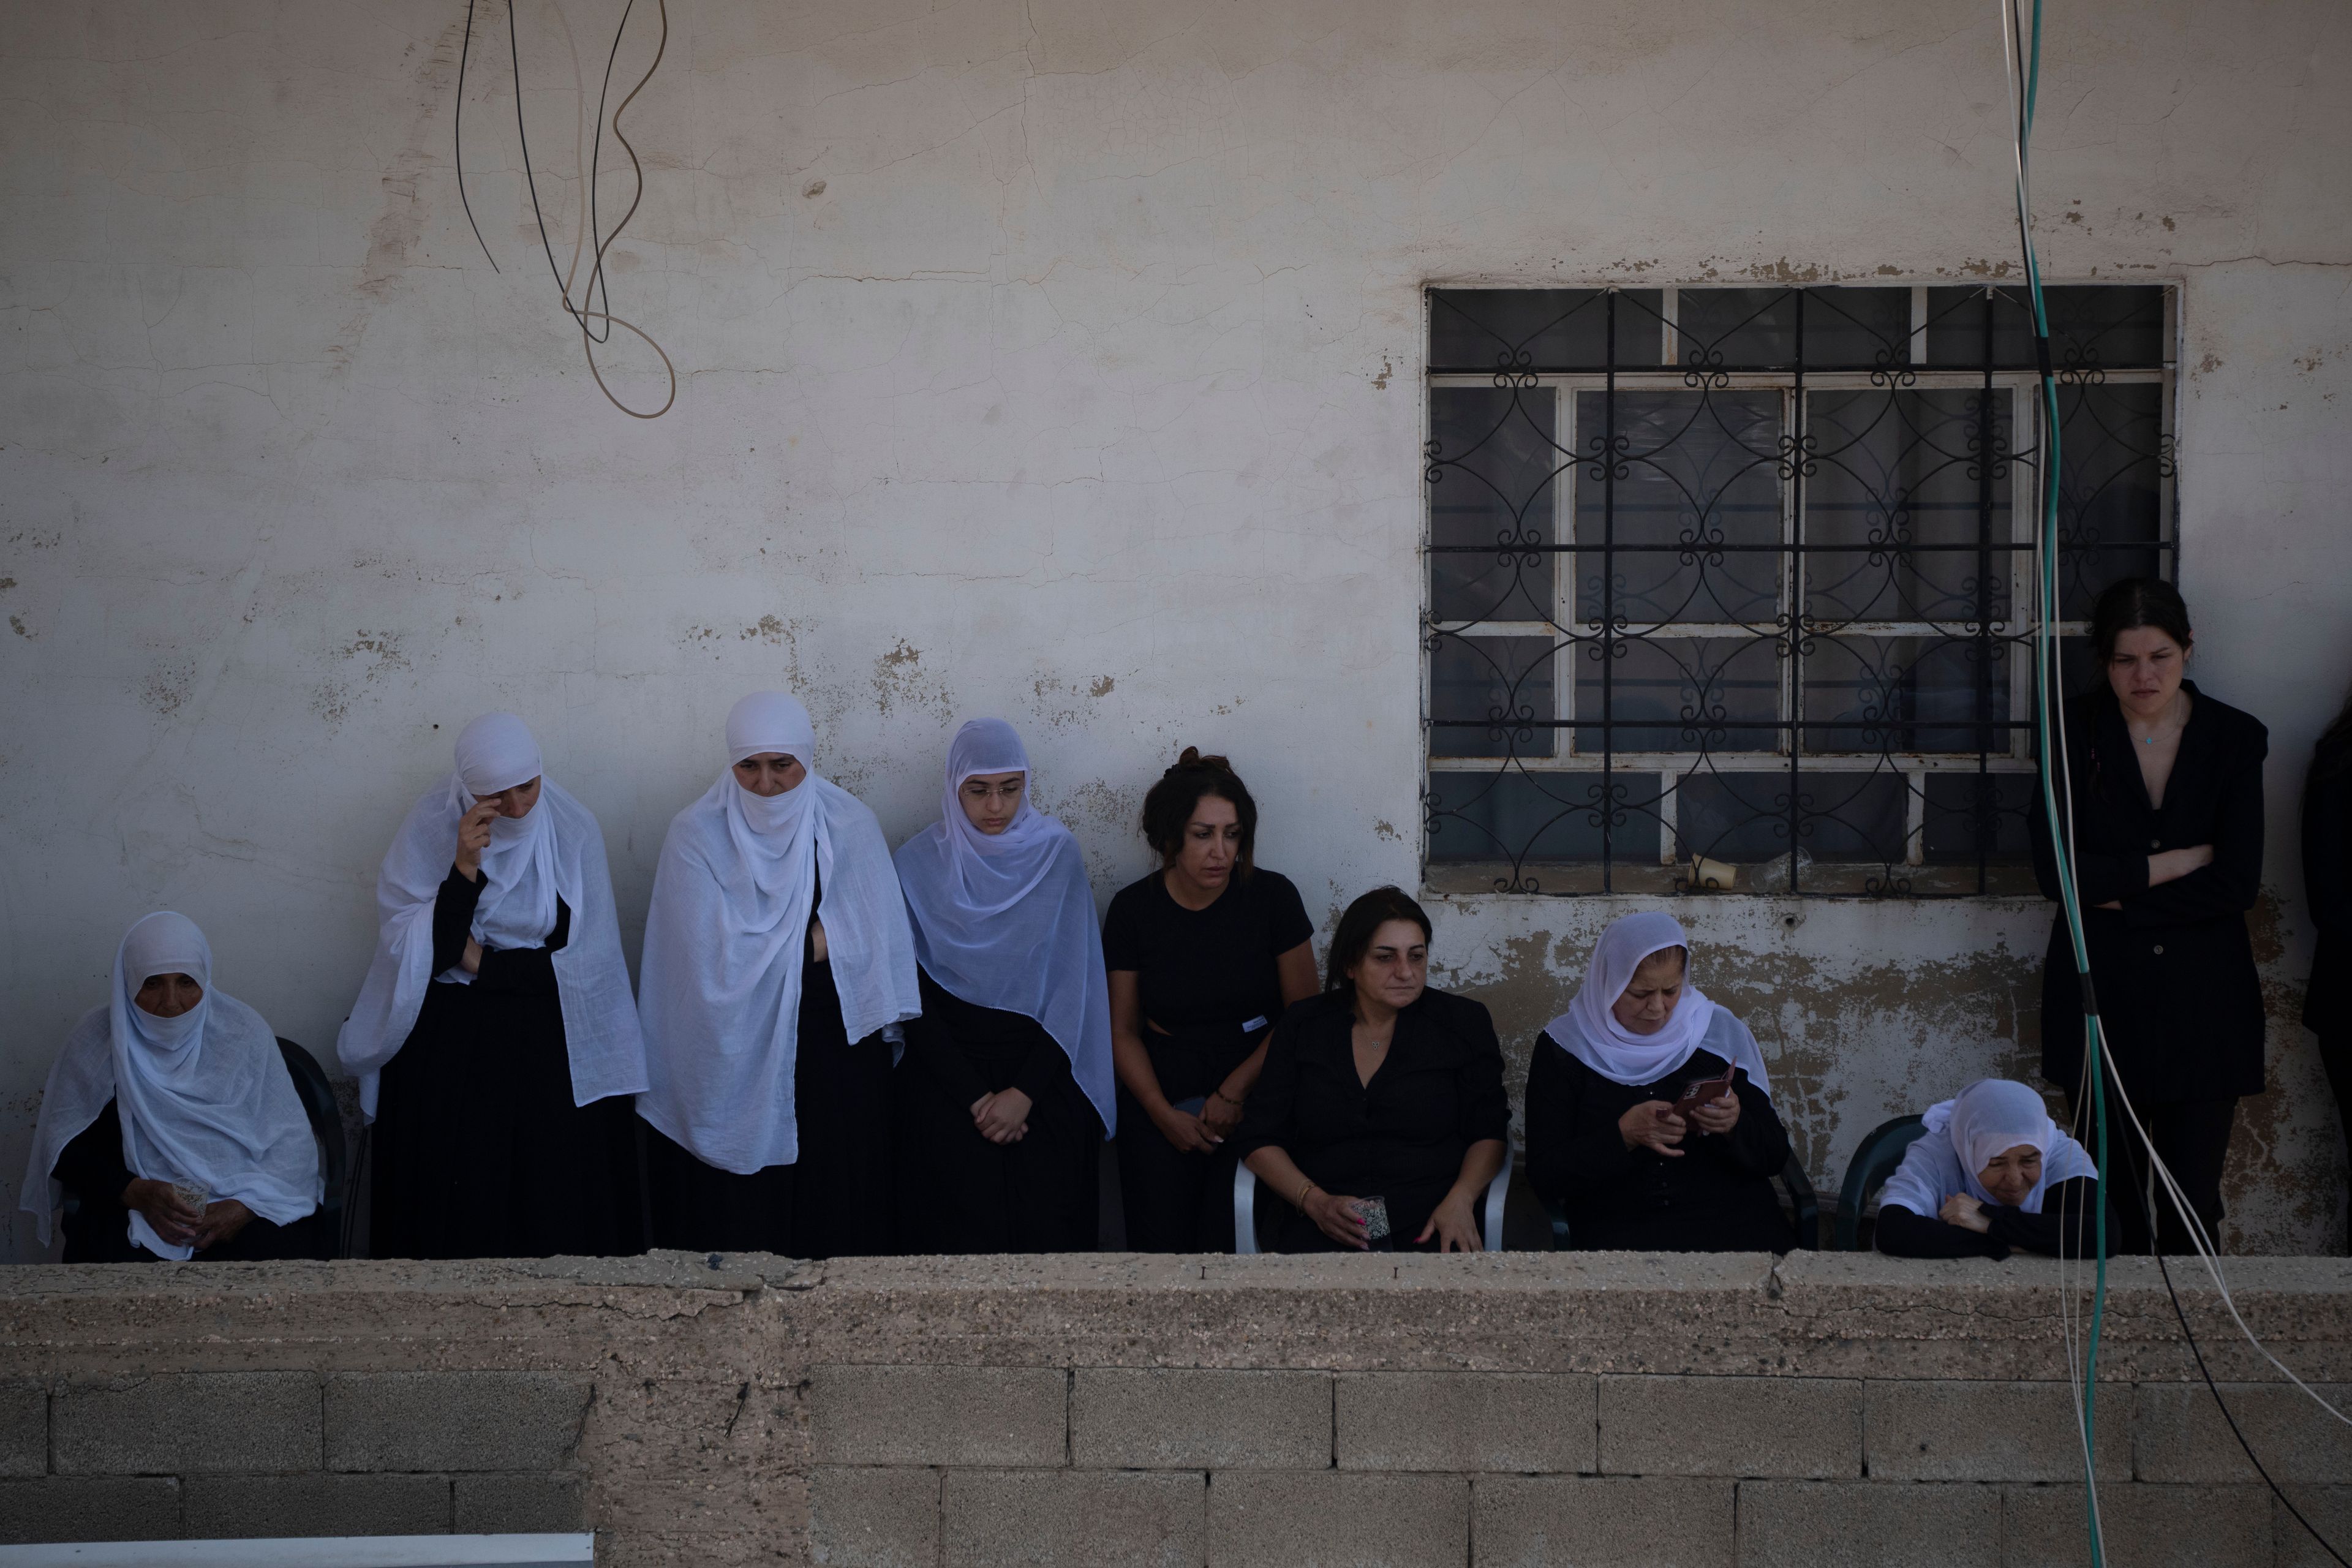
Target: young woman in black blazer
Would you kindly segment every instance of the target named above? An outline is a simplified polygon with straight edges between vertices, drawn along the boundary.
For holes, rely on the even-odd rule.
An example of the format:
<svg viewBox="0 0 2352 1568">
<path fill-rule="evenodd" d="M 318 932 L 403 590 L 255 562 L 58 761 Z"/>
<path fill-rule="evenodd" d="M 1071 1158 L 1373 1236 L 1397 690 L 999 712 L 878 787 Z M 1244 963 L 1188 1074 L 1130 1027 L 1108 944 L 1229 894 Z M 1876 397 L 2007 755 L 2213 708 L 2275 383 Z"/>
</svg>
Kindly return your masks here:
<svg viewBox="0 0 2352 1568">
<path fill-rule="evenodd" d="M 2306 903 L 2318 934 L 2303 1022 L 2318 1036 L 2320 1052 L 2345 1129 L 2352 1132 L 2352 698 L 2318 741 L 2307 777 L 2303 807 L 2303 852 Z"/>
<path fill-rule="evenodd" d="M 2210 1236 L 2219 1237 L 2223 1163 L 2240 1098 L 2264 1089 L 2264 1011 L 2245 916 L 2258 896 L 2263 855 L 2264 726 L 2181 678 L 2192 643 L 2186 605 L 2168 583 L 2134 578 L 2110 586 L 2094 608 L 2093 637 L 2101 679 L 2064 708 L 2074 859 L 2092 978 L 2102 1016 L 2104 1046 L 2155 1146 Z M 2084 1021 L 2075 956 L 2062 911 L 2053 925 L 2042 987 L 2043 1075 L 2070 1096 L 2077 1137 L 2090 1142 L 2090 1104 L 2083 1084 Z M 2190 1242 L 2169 1197 L 2150 1188 L 2143 1151 L 2111 1095 L 2108 1110 L 2119 1252 L 2189 1251 Z M 2037 872 L 2045 898 L 2061 896 L 2047 819 L 2038 806 L 2030 815 Z"/>
</svg>

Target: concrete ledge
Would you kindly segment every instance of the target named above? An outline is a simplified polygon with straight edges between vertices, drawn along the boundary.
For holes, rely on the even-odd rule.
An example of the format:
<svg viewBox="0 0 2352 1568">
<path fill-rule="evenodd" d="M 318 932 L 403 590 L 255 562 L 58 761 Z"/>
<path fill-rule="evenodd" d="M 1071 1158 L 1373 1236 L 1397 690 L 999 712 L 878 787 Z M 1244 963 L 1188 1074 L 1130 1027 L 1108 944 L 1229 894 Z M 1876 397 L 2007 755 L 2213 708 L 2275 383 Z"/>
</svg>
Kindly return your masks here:
<svg viewBox="0 0 2352 1568">
<path fill-rule="evenodd" d="M 594 1528 L 613 1565 L 1139 1561 L 1236 1564 L 2072 1561 L 2083 1538 L 2057 1270 L 2040 1261 L 1925 1265 L 1872 1257 L 1479 1255 L 1465 1258 L 1060 1258 L 837 1260 L 685 1257 L 515 1263 L 125 1266 L 0 1271 L 0 1526 L 20 1537 L 173 1537 L 184 1531 Z M 2102 1370 L 2100 1460 L 2116 1562 L 2306 1563 L 2315 1549 L 2240 1467 L 2150 1267 L 2114 1265 Z M 2352 1449 L 2233 1334 L 2210 1291 L 2182 1298 L 2249 1433 L 2334 1534 L 2352 1517 Z M 2316 1383 L 2352 1384 L 2352 1261 L 2231 1259 L 2241 1310 L 2280 1355 Z"/>
</svg>

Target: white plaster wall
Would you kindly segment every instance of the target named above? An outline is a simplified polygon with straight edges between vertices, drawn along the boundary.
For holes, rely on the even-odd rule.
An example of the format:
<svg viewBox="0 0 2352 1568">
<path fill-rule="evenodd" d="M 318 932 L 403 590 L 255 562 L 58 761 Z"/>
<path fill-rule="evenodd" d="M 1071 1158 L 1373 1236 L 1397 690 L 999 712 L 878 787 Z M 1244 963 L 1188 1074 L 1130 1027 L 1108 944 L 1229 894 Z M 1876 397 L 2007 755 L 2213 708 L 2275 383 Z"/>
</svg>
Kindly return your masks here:
<svg viewBox="0 0 2352 1568">
<path fill-rule="evenodd" d="M 905 836 L 933 811 L 943 739 L 961 715 L 1003 712 L 1029 734 L 1042 796 L 1080 832 L 1104 893 L 1144 867 L 1129 822 L 1144 784 L 1187 742 L 1233 753 L 1266 807 L 1261 853 L 1327 911 L 1378 880 L 1416 881 L 1422 289 L 1425 284 L 1999 276 L 2014 254 L 1999 49 L 1990 8 L 1781 0 L 1261 0 L 671 1 L 669 55 L 627 122 L 647 162 L 645 206 L 611 257 L 614 309 L 656 336 L 683 374 L 675 412 L 639 423 L 596 394 L 539 250 L 515 144 L 502 6 L 488 2 L 467 86 L 468 187 L 499 273 L 467 232 L 450 160 L 458 0 L 6 0 L 0 14 L 0 1200 L 9 1204 L 43 1077 L 70 1020 L 98 999 L 120 930 L 152 906 L 188 911 L 214 938 L 220 983 L 325 1057 L 367 961 L 376 855 L 467 717 L 496 705 L 531 718 L 557 776 L 605 822 L 632 947 L 664 825 L 719 766 L 718 721 L 741 690 L 785 684 L 816 713 L 823 764 Z M 2239 1246 L 2293 1251 L 2341 1244 L 2337 1133 L 2294 1009 L 2306 955 L 2292 816 L 2308 743 L 2352 677 L 2352 535 L 2344 529 L 2352 18 L 2339 5 L 2101 0 L 2053 8 L 2037 173 L 2048 276 L 2179 279 L 2189 342 L 2179 442 L 2186 587 L 2199 618 L 2200 679 L 2270 721 L 2274 1093 L 2251 1108 L 2234 1187 Z M 2031 1066 L 2042 906 L 1972 902 L 1890 908 L 1723 900 L 1685 907 L 1727 995 L 1758 1021 L 1818 1175 L 1875 1121 L 1988 1068 Z M 1486 898 L 1441 910 L 1440 967 L 1488 997 L 1519 1041 L 1559 1004 L 1608 904 Z M 593 85 L 620 0 L 518 0 L 539 188 L 564 236 L 579 201 L 569 22 Z M 625 343 L 607 360 L 624 396 L 659 398 L 652 360 Z M 642 4 L 615 79 L 633 79 L 652 48 Z"/>
</svg>

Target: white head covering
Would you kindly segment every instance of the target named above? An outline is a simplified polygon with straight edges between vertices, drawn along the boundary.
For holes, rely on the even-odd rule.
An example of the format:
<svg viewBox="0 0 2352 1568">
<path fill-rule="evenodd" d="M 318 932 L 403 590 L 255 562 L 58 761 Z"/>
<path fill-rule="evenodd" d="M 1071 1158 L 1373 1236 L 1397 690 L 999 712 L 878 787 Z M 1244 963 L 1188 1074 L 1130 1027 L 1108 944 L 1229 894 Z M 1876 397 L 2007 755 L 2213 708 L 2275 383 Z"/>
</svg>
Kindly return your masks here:
<svg viewBox="0 0 2352 1568">
<path fill-rule="evenodd" d="M 133 923 L 117 949 L 108 1004 L 85 1015 L 53 1068 L 45 1093 L 21 1206 L 35 1213 L 39 1238 L 46 1246 L 62 1188 L 51 1174 L 65 1147 L 115 1101 L 122 1129 L 123 1162 L 140 1178 L 200 1183 L 215 1200 L 236 1198 L 260 1217 L 283 1226 L 314 1212 L 322 1196 L 322 1173 L 313 1131 L 269 1027 L 253 1009 L 212 987 L 210 947 L 195 923 L 176 913 L 157 911 Z M 161 1018 L 138 1007 L 134 996 L 148 977 L 185 973 L 204 989 L 197 1005 L 173 1018 Z M 130 1239 L 162 1257 L 184 1260 L 194 1249 L 165 1243 L 135 1210 L 129 1222 Z"/>
<path fill-rule="evenodd" d="M 460 819 L 483 797 L 541 777 L 541 797 L 524 818 L 495 817 L 480 868 L 486 883 L 476 905 L 470 934 L 488 950 L 541 946 L 554 929 L 559 897 L 571 910 L 566 944 L 552 955 L 576 1105 L 645 1088 L 644 1047 L 621 942 L 603 836 L 592 813 L 543 774 L 539 748 L 521 719 L 494 712 L 469 722 L 456 741 L 456 770 L 417 799 L 386 853 L 378 881 L 379 942 L 368 975 L 338 1038 L 337 1054 L 346 1070 L 360 1078 L 362 1110 L 373 1120 L 380 1071 L 407 1041 L 431 982 L 469 984 L 474 977 L 455 965 L 436 975 L 431 973 L 432 921 L 437 891 L 453 868 Z"/>
<path fill-rule="evenodd" d="M 782 796 L 761 797 L 740 787 L 731 771 L 734 762 L 772 752 L 810 763 L 814 728 L 802 703 L 783 693 L 760 691 L 736 703 L 726 723 L 730 765 L 702 796 L 675 816 L 665 839 L 647 915 L 638 1006 L 647 1047 L 648 1086 L 637 1107 L 646 1121 L 709 1164 L 740 1174 L 798 1161 L 794 1081 L 805 932 L 822 884 L 822 920 L 845 1031 L 854 1045 L 919 1015 L 919 999 L 911 935 L 885 839 L 870 810 L 813 770 Z"/>
<path fill-rule="evenodd" d="M 1744 1024 L 1708 999 L 1689 979 L 1689 960 L 1677 1004 L 1655 1034 L 1637 1035 L 1619 1023 L 1611 1009 L 1630 985 L 1640 964 L 1656 952 L 1691 945 L 1682 926 L 1664 911 L 1644 911 L 1622 917 L 1605 931 L 1592 952 L 1586 981 L 1565 1011 L 1545 1029 L 1554 1041 L 1604 1079 L 1627 1086 L 1651 1085 L 1673 1073 L 1703 1047 L 1745 1071 L 1748 1080 L 1769 1095 L 1770 1084 L 1757 1043 Z"/>
<path fill-rule="evenodd" d="M 969 1004 L 1022 1014 L 1041 1023 L 1069 1057 L 1076 1081 L 1097 1110 L 1108 1136 L 1116 1126 L 1108 990 L 1096 910 L 1080 850 L 1066 826 L 1033 808 L 1025 787 L 1020 808 L 1002 834 L 990 837 L 971 824 L 959 797 L 963 783 L 977 775 L 1032 772 L 1025 749 L 1013 727 L 1000 719 L 979 719 L 963 723 L 950 743 L 939 821 L 912 837 L 896 854 L 898 873 L 913 919 L 916 954 L 936 983 Z"/>
<path fill-rule="evenodd" d="M 1882 1189 L 1881 1198 L 1933 1218 L 1948 1197 L 1963 1191 L 1981 1204 L 1998 1204 L 1979 1177 L 1997 1155 L 2029 1143 L 2043 1153 L 2042 1178 L 2017 1208 L 2025 1213 L 2041 1213 L 2046 1189 L 2054 1183 L 2097 1174 L 2095 1164 L 2076 1141 L 2055 1127 L 2038 1091 L 2012 1080 L 1981 1079 L 1968 1085 L 1955 1099 L 1934 1105 L 1923 1116 L 1924 1135 L 1911 1145 L 1901 1166 Z"/>
</svg>

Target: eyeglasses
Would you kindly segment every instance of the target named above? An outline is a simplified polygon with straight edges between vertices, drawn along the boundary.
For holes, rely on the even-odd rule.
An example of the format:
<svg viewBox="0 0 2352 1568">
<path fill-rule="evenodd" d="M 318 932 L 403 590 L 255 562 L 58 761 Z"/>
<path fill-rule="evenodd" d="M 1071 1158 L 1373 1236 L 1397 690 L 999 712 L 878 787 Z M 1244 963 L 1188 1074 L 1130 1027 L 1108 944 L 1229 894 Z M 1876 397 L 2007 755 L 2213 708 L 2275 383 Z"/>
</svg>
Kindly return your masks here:
<svg viewBox="0 0 2352 1568">
<path fill-rule="evenodd" d="M 975 798 L 986 802 L 1003 802 L 1008 804 L 1016 803 L 1025 786 L 1025 779 L 1017 779 L 1000 784 L 990 784 L 979 780 L 968 781 L 962 787 L 961 793 L 968 798 Z"/>
</svg>

